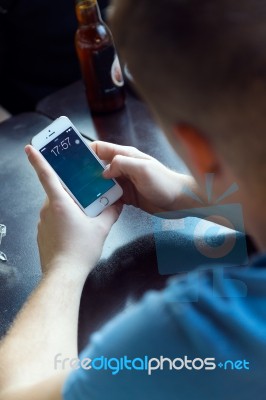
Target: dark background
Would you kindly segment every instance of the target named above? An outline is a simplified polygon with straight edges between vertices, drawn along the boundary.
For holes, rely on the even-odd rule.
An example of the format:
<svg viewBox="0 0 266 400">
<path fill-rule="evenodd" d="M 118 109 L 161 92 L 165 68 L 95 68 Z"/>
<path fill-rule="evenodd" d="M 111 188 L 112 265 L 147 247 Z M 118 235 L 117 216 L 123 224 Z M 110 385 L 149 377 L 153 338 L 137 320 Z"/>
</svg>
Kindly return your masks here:
<svg viewBox="0 0 266 400">
<path fill-rule="evenodd" d="M 14 114 L 34 110 L 37 102 L 48 95 L 80 79 L 81 75 L 74 44 L 74 38 L 77 27 L 77 22 L 75 14 L 75 0 L 0 0 L 0 104 Z M 104 16 L 108 0 L 99 0 L 99 5 Z M 5 13 L 1 10 L 1 6 L 9 11 Z"/>
</svg>

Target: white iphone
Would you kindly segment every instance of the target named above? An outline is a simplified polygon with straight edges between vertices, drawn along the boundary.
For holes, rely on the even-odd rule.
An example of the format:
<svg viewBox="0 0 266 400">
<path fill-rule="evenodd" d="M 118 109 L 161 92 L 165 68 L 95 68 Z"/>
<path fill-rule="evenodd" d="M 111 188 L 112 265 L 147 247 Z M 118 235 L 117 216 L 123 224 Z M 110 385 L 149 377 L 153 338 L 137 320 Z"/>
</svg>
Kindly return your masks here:
<svg viewBox="0 0 266 400">
<path fill-rule="evenodd" d="M 122 189 L 115 180 L 106 180 L 102 175 L 105 167 L 103 163 L 86 143 L 79 132 L 67 117 L 60 117 L 45 129 L 32 138 L 32 146 L 37 149 L 48 162 L 57 174 L 65 188 L 85 213 L 90 217 L 94 217 L 100 214 L 103 210 L 117 201 L 123 194 Z"/>
</svg>

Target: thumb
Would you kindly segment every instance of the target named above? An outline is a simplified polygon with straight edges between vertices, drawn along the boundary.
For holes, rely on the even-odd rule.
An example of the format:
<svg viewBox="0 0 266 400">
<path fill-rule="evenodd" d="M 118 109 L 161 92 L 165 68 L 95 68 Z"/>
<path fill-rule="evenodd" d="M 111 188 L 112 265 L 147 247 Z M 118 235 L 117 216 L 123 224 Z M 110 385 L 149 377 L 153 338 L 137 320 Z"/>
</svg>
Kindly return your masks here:
<svg viewBox="0 0 266 400">
<path fill-rule="evenodd" d="M 106 235 L 107 236 L 113 225 L 118 219 L 122 211 L 123 206 L 122 202 L 119 201 L 114 205 L 111 206 L 106 209 L 97 217 L 96 218 L 101 225 L 104 226 Z"/>
<path fill-rule="evenodd" d="M 31 164 L 35 170 L 44 189 L 49 199 L 49 200 L 64 199 L 67 197 L 64 189 L 59 180 L 59 179 L 54 171 L 42 155 L 35 149 L 30 145 L 25 146 L 25 151 Z"/>
<path fill-rule="evenodd" d="M 125 156 L 121 155 L 116 155 L 118 156 L 115 156 L 112 162 L 108 165 L 103 174 L 103 176 L 107 179 L 109 179 L 121 177 L 125 177 L 131 179 L 137 176 L 140 174 L 143 167 L 144 160 Z M 147 160 L 144 161 L 147 162 Z"/>
</svg>

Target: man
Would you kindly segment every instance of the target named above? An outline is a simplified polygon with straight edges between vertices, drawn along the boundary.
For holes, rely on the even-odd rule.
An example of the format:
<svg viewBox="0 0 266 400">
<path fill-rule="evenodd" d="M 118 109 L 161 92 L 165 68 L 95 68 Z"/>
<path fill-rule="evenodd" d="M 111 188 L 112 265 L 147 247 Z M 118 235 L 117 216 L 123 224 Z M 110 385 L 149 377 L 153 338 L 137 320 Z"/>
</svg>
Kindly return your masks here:
<svg viewBox="0 0 266 400">
<path fill-rule="evenodd" d="M 38 238 L 44 277 L 40 285 L 23 309 L 0 348 L 1 370 L 1 400 L 98 399 L 252 399 L 263 399 L 265 388 L 264 377 L 266 349 L 266 258 L 262 255 L 248 267 L 227 268 L 224 272 L 218 265 L 214 269 L 203 270 L 199 273 L 189 274 L 186 279 L 174 278 L 165 290 L 148 294 L 134 309 L 112 321 L 92 338 L 88 347 L 80 357 L 85 360 L 83 367 L 69 373 L 77 364 L 77 344 L 77 321 L 80 296 L 85 279 L 99 257 L 106 235 L 119 214 L 119 206 L 113 206 L 95 219 L 86 218 L 65 192 L 49 167 L 29 145 L 26 151 L 47 193 L 48 200 L 41 214 Z M 155 160 L 135 149 L 98 142 L 92 146 L 100 158 L 110 162 L 104 177 L 124 178 L 126 202 L 153 213 L 194 207 L 193 200 L 188 204 L 181 189 L 184 183 L 200 196 L 200 189 L 207 173 L 215 174 L 214 194 L 216 198 L 235 181 L 240 189 L 235 198 L 243 207 L 246 229 L 253 238 L 260 252 L 264 252 L 266 247 L 265 176 L 265 85 L 266 4 L 260 0 L 234 2 L 230 0 L 173 0 L 150 2 L 146 0 L 117 0 L 113 5 L 112 23 L 116 42 L 142 94 L 151 106 L 176 151 L 184 158 L 195 179 L 182 176 L 168 170 Z M 219 279 L 213 282 L 214 271 L 223 271 Z M 99 371 L 103 359 L 112 361 Z M 153 357 L 148 375 L 145 363 Z M 93 247 L 88 246 L 88 237 L 93 237 Z M 58 368 L 64 360 L 65 368 Z M 195 292 L 199 296 L 193 300 Z"/>
</svg>

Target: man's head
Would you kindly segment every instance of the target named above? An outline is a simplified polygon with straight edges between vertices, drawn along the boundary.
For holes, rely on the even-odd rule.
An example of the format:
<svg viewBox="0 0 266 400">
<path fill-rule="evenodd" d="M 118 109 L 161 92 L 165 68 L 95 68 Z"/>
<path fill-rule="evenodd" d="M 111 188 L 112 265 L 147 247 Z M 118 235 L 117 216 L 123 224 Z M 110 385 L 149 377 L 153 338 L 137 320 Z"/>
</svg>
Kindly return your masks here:
<svg viewBox="0 0 266 400">
<path fill-rule="evenodd" d="M 230 179 L 248 182 L 249 190 L 260 190 L 266 174 L 266 135 L 264 131 L 266 126 L 266 3 L 261 0 L 155 0 L 114 0 L 111 23 L 117 46 L 129 68 L 143 97 L 148 101 L 161 122 L 171 142 L 181 153 L 196 176 L 210 172 L 218 173 L 217 168 L 224 162 L 233 173 Z"/>
</svg>

